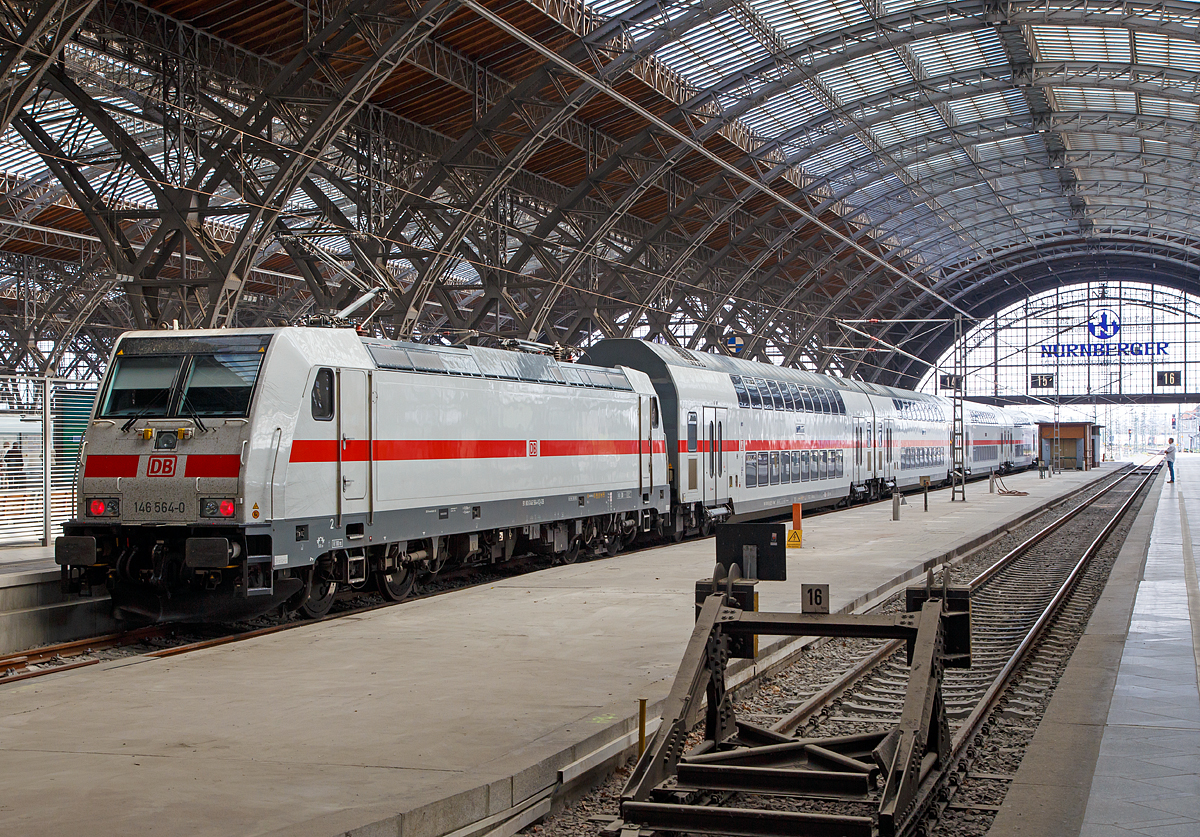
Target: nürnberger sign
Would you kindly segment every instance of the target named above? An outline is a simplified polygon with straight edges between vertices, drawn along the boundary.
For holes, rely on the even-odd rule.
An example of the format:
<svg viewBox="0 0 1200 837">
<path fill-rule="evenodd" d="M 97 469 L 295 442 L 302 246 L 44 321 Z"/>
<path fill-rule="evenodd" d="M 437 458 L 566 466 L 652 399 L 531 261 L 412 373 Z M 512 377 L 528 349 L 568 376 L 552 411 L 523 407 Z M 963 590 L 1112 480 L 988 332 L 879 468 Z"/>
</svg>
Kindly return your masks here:
<svg viewBox="0 0 1200 837">
<path fill-rule="evenodd" d="M 1041 358 L 1073 358 L 1118 357 L 1124 356 L 1139 357 L 1168 355 L 1170 342 L 1152 342 L 1118 343 L 1103 342 L 1097 343 L 1041 344 Z M 1094 312 L 1089 319 L 1087 326 L 1092 337 L 1098 340 L 1107 341 L 1114 337 L 1121 329 L 1121 322 L 1118 314 L 1113 309 L 1101 309 Z"/>
</svg>

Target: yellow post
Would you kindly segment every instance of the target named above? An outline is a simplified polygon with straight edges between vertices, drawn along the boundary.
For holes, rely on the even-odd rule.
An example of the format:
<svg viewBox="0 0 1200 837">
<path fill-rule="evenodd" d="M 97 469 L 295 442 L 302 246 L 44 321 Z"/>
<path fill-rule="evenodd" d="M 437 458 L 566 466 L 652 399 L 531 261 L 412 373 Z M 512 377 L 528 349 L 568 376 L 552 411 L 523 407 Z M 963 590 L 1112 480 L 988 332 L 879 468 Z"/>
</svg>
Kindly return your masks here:
<svg viewBox="0 0 1200 837">
<path fill-rule="evenodd" d="M 645 751 L 646 745 L 646 713 L 647 699 L 639 698 L 639 726 L 638 755 L 639 759 Z"/>
</svg>

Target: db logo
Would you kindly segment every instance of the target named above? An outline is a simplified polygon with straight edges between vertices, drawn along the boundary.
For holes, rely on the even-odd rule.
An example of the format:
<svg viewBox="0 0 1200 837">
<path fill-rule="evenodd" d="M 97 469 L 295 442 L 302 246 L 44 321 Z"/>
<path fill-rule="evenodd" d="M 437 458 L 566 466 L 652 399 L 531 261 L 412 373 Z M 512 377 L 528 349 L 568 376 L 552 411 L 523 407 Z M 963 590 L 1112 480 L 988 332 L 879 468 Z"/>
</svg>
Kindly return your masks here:
<svg viewBox="0 0 1200 837">
<path fill-rule="evenodd" d="M 147 476 L 152 477 L 171 477 L 175 476 L 176 468 L 176 456 L 155 455 L 149 456 L 147 467 Z"/>
<path fill-rule="evenodd" d="M 538 440 L 529 440 L 528 445 L 528 456 L 533 457 L 538 457 Z"/>
</svg>

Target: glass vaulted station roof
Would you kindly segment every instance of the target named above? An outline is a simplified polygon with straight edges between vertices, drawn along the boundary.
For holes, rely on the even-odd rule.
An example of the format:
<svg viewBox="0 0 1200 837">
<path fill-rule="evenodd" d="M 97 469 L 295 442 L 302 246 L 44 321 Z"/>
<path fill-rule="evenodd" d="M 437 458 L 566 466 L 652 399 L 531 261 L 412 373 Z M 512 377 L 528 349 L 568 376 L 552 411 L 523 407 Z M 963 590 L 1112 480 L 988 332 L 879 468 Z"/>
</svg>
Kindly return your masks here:
<svg viewBox="0 0 1200 837">
<path fill-rule="evenodd" d="M 915 257 L 926 263 L 955 262 L 1045 236 L 1047 223 L 1088 237 L 1098 228 L 1144 230 L 1155 218 L 1192 229 L 1195 220 L 1189 195 L 1198 147 L 1189 125 L 1200 118 L 1200 3 L 924 2 L 909 0 L 734 0 L 655 55 L 698 90 L 713 89 L 726 108 L 797 68 L 810 71 L 802 81 L 768 96 L 740 119 L 758 141 L 777 142 L 802 177 L 873 228 L 875 236 L 921 248 Z M 600 0 L 593 7 L 603 15 L 618 15 L 635 5 L 623 0 Z"/>
</svg>

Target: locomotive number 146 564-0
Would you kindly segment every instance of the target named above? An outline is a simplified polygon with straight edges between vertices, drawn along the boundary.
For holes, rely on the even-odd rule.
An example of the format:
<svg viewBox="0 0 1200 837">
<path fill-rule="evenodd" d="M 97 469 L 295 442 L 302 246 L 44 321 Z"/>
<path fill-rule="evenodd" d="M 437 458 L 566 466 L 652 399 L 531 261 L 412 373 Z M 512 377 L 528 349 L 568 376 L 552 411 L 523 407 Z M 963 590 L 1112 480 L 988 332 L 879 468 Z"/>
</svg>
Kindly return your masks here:
<svg viewBox="0 0 1200 837">
<path fill-rule="evenodd" d="M 182 501 L 177 502 L 153 501 L 135 501 L 133 504 L 133 511 L 138 514 L 184 514 L 186 510 L 186 504 Z"/>
</svg>

